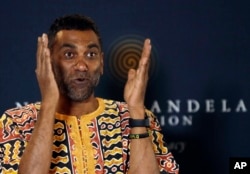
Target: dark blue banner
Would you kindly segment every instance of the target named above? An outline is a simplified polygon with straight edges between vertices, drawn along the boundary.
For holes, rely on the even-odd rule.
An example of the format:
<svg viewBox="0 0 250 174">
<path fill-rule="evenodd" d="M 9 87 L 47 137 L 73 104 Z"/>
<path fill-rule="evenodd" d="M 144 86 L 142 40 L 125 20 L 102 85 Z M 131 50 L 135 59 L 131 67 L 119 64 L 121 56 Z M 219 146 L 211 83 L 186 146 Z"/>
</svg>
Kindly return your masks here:
<svg viewBox="0 0 250 174">
<path fill-rule="evenodd" d="M 145 104 L 158 117 L 163 129 L 169 147 L 180 166 L 180 174 L 214 174 L 229 173 L 231 157 L 245 158 L 250 157 L 249 143 L 250 119 L 249 113 L 250 105 L 250 22 L 250 3 L 246 1 L 208 1 L 150 0 L 146 1 L 140 0 L 134 1 L 116 0 L 106 1 L 97 0 L 87 1 L 51 1 L 47 0 L 39 1 L 2 1 L 0 8 L 1 31 L 0 36 L 0 110 L 2 114 L 7 108 L 19 107 L 28 103 L 40 101 L 40 94 L 35 75 L 36 59 L 36 47 L 37 37 L 48 30 L 49 25 L 56 17 L 67 14 L 78 13 L 84 14 L 93 18 L 99 26 L 104 44 L 105 60 L 105 70 L 96 94 L 101 97 L 119 100 L 123 100 L 123 87 L 126 80 L 127 69 L 137 66 L 143 40 L 147 37 L 151 38 L 153 49 L 151 57 L 150 77 Z M 237 163 L 240 167 L 244 164 Z"/>
</svg>

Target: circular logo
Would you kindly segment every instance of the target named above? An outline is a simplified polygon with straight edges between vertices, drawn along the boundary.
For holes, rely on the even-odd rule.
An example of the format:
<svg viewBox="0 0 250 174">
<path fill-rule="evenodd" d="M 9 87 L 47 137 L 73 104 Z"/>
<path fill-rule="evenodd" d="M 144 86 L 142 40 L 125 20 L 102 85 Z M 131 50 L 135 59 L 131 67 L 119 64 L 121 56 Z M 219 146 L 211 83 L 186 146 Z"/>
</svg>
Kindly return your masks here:
<svg viewBox="0 0 250 174">
<path fill-rule="evenodd" d="M 119 38 L 114 41 L 111 45 L 107 52 L 108 66 L 107 68 L 110 73 L 114 79 L 120 83 L 125 83 L 127 79 L 127 74 L 129 69 L 134 68 L 132 69 L 137 69 L 140 60 L 144 42 L 145 38 L 135 35 L 127 35 Z M 150 61 L 149 78 L 151 78 L 155 70 L 156 66 L 156 52 L 154 46 L 152 46 L 151 54 L 150 57 Z"/>
</svg>

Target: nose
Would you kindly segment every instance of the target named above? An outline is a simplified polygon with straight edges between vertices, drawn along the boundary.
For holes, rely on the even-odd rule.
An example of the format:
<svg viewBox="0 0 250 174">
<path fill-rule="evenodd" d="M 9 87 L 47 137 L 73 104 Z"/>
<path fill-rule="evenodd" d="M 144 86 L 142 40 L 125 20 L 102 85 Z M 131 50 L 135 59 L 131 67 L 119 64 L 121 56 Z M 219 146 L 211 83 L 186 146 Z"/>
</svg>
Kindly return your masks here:
<svg viewBox="0 0 250 174">
<path fill-rule="evenodd" d="M 87 71 L 88 70 L 88 66 L 86 62 L 82 59 L 78 59 L 75 64 L 75 67 L 74 65 L 75 70 L 82 71 Z"/>
</svg>

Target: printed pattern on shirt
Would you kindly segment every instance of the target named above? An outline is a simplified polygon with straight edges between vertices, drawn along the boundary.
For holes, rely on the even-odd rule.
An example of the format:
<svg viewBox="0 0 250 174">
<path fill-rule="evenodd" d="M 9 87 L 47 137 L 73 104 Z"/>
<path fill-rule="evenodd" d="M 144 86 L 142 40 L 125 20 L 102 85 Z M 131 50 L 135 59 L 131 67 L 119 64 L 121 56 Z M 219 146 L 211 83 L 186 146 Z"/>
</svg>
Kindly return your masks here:
<svg viewBox="0 0 250 174">
<path fill-rule="evenodd" d="M 30 105 L 25 106 L 21 109 L 17 108 L 12 109 L 7 111 L 1 116 L 0 121 L 0 173 L 17 173 L 17 169 L 20 161 L 20 159 L 26 146 L 28 141 L 29 141 L 34 127 L 33 127 L 36 121 L 36 117 L 38 113 L 40 106 L 40 104 L 35 104 L 30 107 Z"/>
<path fill-rule="evenodd" d="M 53 152 L 51 160 L 51 164 L 49 173 L 93 173 L 94 169 L 96 174 L 111 173 L 127 173 L 129 166 L 129 148 L 130 148 L 128 136 L 130 132 L 130 128 L 128 123 L 129 115 L 126 103 L 110 100 L 100 99 L 104 106 L 104 110 L 102 112 L 86 122 L 82 120 L 79 124 L 76 118 L 55 119 L 54 132 Z M 0 173 L 17 173 L 18 166 L 23 152 L 29 141 L 37 119 L 40 108 L 40 103 L 36 103 L 25 106 L 21 108 L 17 108 L 6 111 L 2 116 L 0 120 Z M 162 173 L 178 173 L 179 167 L 172 155 L 168 150 L 161 131 L 160 125 L 157 119 L 148 109 L 145 114 L 150 118 L 151 125 L 149 130 L 157 160 L 158 160 L 160 169 Z"/>
<path fill-rule="evenodd" d="M 109 110 L 105 110 L 104 114 L 99 116 L 98 117 L 97 119 L 99 134 L 98 134 L 101 140 L 101 142 L 99 148 L 100 152 L 102 149 L 103 153 L 102 155 L 104 160 L 103 168 L 103 172 L 106 173 L 115 173 L 120 174 L 125 173 L 125 167 L 123 163 L 123 148 L 127 148 L 128 147 L 123 147 L 122 138 L 124 136 L 128 136 L 128 134 L 122 134 L 121 126 L 128 124 L 128 118 L 126 121 L 125 117 L 127 113 L 123 113 L 118 111 L 117 104 L 113 101 L 108 101 L 107 100 L 106 105 L 108 105 Z M 121 118 L 125 118 L 122 121 Z"/>
</svg>

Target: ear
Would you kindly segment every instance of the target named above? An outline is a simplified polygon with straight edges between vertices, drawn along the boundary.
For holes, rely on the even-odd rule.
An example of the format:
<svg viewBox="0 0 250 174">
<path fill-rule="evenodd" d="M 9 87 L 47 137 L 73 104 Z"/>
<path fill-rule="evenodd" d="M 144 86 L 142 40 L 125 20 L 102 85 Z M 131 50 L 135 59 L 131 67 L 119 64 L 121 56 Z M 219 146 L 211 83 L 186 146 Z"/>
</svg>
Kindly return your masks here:
<svg viewBox="0 0 250 174">
<path fill-rule="evenodd" d="M 102 76 L 104 72 L 104 53 L 102 51 L 100 58 L 101 68 L 101 72 L 100 70 Z"/>
</svg>

